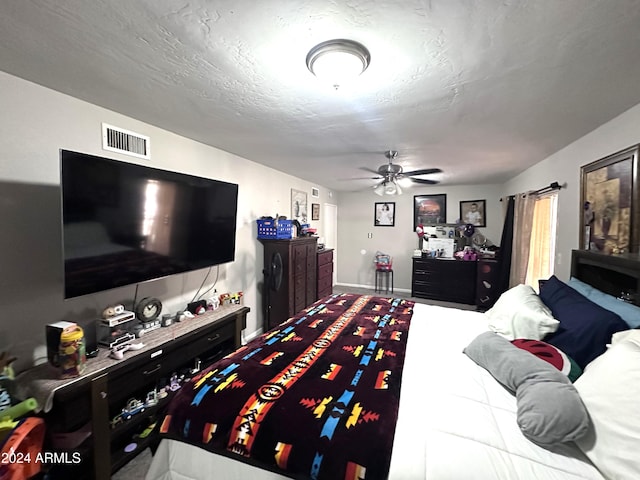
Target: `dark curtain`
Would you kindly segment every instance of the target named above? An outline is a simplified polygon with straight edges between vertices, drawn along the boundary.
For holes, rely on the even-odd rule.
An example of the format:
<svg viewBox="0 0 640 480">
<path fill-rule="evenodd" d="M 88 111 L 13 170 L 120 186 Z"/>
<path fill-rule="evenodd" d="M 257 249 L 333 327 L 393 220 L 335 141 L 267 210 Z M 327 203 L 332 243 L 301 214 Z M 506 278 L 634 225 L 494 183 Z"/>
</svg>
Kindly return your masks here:
<svg viewBox="0 0 640 480">
<path fill-rule="evenodd" d="M 512 253 L 514 225 L 515 196 L 508 196 L 507 205 L 504 224 L 501 239 L 499 254 L 499 270 L 497 284 L 497 297 L 509 289 L 510 270 L 511 268 Z"/>
</svg>

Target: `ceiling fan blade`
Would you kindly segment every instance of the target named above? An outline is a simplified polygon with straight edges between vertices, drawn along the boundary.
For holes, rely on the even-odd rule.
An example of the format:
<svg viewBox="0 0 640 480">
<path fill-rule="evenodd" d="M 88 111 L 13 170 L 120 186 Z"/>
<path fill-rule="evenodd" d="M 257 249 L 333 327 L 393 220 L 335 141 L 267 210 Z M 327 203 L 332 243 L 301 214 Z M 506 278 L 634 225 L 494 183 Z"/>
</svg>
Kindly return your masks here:
<svg viewBox="0 0 640 480">
<path fill-rule="evenodd" d="M 437 168 L 431 168 L 429 169 L 423 169 L 406 172 L 404 172 L 404 175 L 424 175 L 428 174 L 441 173 L 442 171 L 441 169 Z"/>
<path fill-rule="evenodd" d="M 381 176 L 378 170 L 376 170 L 366 167 L 360 167 L 360 170 L 366 171 L 372 173 L 376 175 Z"/>
<path fill-rule="evenodd" d="M 359 177 L 341 178 L 337 180 L 339 181 L 344 181 L 363 180 L 383 180 L 381 179 L 385 178 L 379 175 L 375 177 Z"/>
<path fill-rule="evenodd" d="M 409 177 L 411 181 L 415 183 L 432 185 L 437 184 L 440 182 L 436 180 L 422 179 Z"/>
</svg>

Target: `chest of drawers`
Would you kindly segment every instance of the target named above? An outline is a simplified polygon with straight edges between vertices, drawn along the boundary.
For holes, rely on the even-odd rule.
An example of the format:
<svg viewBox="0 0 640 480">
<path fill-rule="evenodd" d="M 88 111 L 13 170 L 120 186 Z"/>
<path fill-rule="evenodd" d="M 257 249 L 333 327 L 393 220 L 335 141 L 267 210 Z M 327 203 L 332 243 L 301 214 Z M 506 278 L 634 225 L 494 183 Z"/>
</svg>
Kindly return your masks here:
<svg viewBox="0 0 640 480">
<path fill-rule="evenodd" d="M 333 249 L 326 249 L 317 252 L 317 298 L 319 299 L 332 294 L 333 274 Z"/>
<path fill-rule="evenodd" d="M 413 258 L 412 281 L 412 296 L 422 298 L 468 304 L 474 304 L 476 300 L 476 276 L 477 262 L 448 259 L 420 258 Z"/>
</svg>

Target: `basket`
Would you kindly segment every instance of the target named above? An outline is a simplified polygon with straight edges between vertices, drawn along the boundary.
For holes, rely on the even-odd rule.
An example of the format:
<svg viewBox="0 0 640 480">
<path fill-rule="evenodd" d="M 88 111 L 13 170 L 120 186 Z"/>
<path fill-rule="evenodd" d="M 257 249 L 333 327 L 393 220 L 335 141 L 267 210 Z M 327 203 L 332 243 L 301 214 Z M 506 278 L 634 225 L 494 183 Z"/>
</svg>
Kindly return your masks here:
<svg viewBox="0 0 640 480">
<path fill-rule="evenodd" d="M 292 233 L 293 225 L 291 220 L 279 220 L 276 227 L 274 219 L 258 219 L 257 222 L 258 227 L 257 236 L 258 239 L 288 239 L 292 237 Z"/>
<path fill-rule="evenodd" d="M 375 256 L 376 270 L 383 270 L 383 271 L 392 269 L 392 257 L 388 255 L 380 254 L 379 254 Z"/>
</svg>

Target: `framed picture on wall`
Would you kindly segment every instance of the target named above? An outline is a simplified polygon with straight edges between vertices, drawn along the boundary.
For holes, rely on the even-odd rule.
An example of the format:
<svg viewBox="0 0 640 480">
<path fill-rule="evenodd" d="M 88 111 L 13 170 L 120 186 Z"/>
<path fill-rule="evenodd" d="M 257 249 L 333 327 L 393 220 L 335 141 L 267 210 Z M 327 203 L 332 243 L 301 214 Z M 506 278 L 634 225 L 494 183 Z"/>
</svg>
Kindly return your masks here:
<svg viewBox="0 0 640 480">
<path fill-rule="evenodd" d="M 314 203 L 312 203 L 312 220 L 316 221 L 319 220 L 320 220 L 320 204 Z"/>
<path fill-rule="evenodd" d="M 374 205 L 374 226 L 395 226 L 395 202 L 376 202 Z"/>
<path fill-rule="evenodd" d="M 637 174 L 639 145 L 606 157 L 581 167 L 580 248 L 591 249 L 609 254 L 640 251 L 640 203 L 635 179 Z"/>
<path fill-rule="evenodd" d="M 446 223 L 446 194 L 437 194 L 435 195 L 422 195 L 414 196 L 414 222 L 413 229 L 414 231 L 419 224 L 426 225 L 433 225 Z"/>
<path fill-rule="evenodd" d="M 291 218 L 298 221 L 299 223 L 303 224 L 307 223 L 308 219 L 307 208 L 307 194 L 306 192 L 294 189 L 291 189 Z"/>
<path fill-rule="evenodd" d="M 467 224 L 471 224 L 478 227 L 486 227 L 486 200 L 471 200 L 469 201 L 460 201 L 460 218 L 462 223 Z"/>
</svg>

